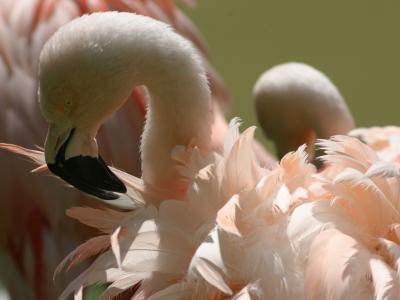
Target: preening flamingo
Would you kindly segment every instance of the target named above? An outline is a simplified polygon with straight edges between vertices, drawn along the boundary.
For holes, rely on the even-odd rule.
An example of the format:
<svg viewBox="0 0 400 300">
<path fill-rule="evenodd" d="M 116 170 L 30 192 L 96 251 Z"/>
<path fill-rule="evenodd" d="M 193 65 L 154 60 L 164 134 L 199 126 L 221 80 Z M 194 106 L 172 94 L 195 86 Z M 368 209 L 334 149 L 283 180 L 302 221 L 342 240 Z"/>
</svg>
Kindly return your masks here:
<svg viewBox="0 0 400 300">
<path fill-rule="evenodd" d="M 143 163 L 143 178 L 139 179 L 116 169 L 112 169 L 128 189 L 127 194 L 136 201 L 137 208 L 123 212 L 110 209 L 76 208 L 69 210 L 68 214 L 86 224 L 101 230 L 104 234 L 90 240 L 71 253 L 62 264 L 74 265 L 85 258 L 102 252 L 90 266 L 67 287 L 60 299 L 75 291 L 77 297 L 81 297 L 82 287 L 99 281 L 111 283 L 102 296 L 104 300 L 118 295 L 140 299 L 303 299 L 397 299 L 399 280 L 395 273 L 398 269 L 399 238 L 398 233 L 398 158 L 384 161 L 367 145 L 355 138 L 342 136 L 321 143 L 327 153 L 324 158 L 328 166 L 318 175 L 314 166 L 306 162 L 304 147 L 286 155 L 273 170 L 262 168 L 252 151 L 252 127 L 239 136 L 237 120 L 232 122 L 226 136 L 223 155 L 210 151 L 211 101 L 203 70 L 195 50 L 186 41 L 163 24 L 147 18 L 129 14 L 105 13 L 83 17 L 67 25 L 52 38 L 44 49 L 41 62 L 45 66 L 41 84 L 41 103 L 43 111 L 55 128 L 67 128 L 58 144 L 50 131 L 46 146 L 46 161 L 50 164 L 57 163 L 57 157 L 66 161 L 87 154 L 97 163 L 97 150 L 93 143 L 85 143 L 85 131 L 92 139 L 99 124 L 120 105 L 127 91 L 135 85 L 139 74 L 131 70 L 143 70 L 152 99 L 142 147 Z M 130 62 L 106 65 L 120 78 L 128 80 L 112 81 L 104 95 L 117 95 L 106 99 L 98 93 L 99 116 L 90 112 L 87 105 L 96 105 L 95 98 L 90 98 L 89 102 L 71 102 L 52 97 L 54 82 L 46 82 L 46 73 L 70 68 L 74 63 L 83 63 L 92 68 L 103 68 L 107 57 L 114 58 L 106 62 Z M 68 175 L 79 177 L 78 187 L 85 183 L 84 190 L 99 196 L 106 196 L 120 189 L 102 185 L 111 183 L 87 180 L 77 167 L 86 158 L 79 158 L 71 167 L 59 164 L 59 168 L 68 168 Z M 104 35 L 116 29 L 123 37 L 127 32 L 119 21 L 132 28 L 133 35 L 102 47 Z M 165 124 L 157 122 L 166 118 L 160 111 L 180 117 L 187 127 L 176 126 L 175 122 Z M 197 109 L 199 115 L 165 106 L 163 100 Z M 142 46 L 150 44 L 158 63 L 156 68 L 147 69 L 144 63 L 154 63 Z M 43 154 L 13 147 L 43 164 L 45 160 Z M 104 74 L 98 72 L 94 81 L 87 81 L 87 88 L 78 90 L 83 93 L 92 90 L 90 84 L 102 82 Z M 80 42 L 74 48 L 50 46 L 75 39 Z M 120 45 L 125 40 L 122 55 L 116 58 L 111 50 Z M 163 158 L 163 170 L 152 159 L 156 153 Z M 176 62 L 180 69 L 171 77 L 170 62 Z M 85 126 L 84 118 L 74 116 L 81 108 L 89 118 Z M 96 35 L 86 35 L 100 24 L 104 30 Z M 70 63 L 67 67 L 57 63 L 65 59 Z M 204 122 L 190 123 L 201 115 Z M 159 143 L 159 152 L 155 153 L 152 145 Z M 175 80 L 186 80 L 186 85 L 178 85 Z M 323 260 L 325 252 L 334 262 Z M 105 169 L 104 178 L 114 176 Z M 98 60 L 98 65 L 91 60 L 94 54 Z M 359 287 L 358 294 L 352 289 L 355 285 Z M 91 43 L 91 37 L 96 37 L 96 43 Z M 65 177 L 65 171 L 56 171 Z M 68 79 L 69 73 L 61 72 Z M 162 125 L 170 129 L 166 133 Z M 81 133 L 74 139 L 75 132 Z"/>
<path fill-rule="evenodd" d="M 84 191 L 108 199 L 125 190 L 121 184 L 100 159 L 94 138 L 99 127 L 106 117 L 118 108 L 136 85 L 145 84 L 151 95 L 147 120 L 142 140 L 142 180 L 114 169 L 140 208 L 126 212 L 79 208 L 70 210 L 69 214 L 90 225 L 101 228 L 105 235 L 90 240 L 65 259 L 75 264 L 88 256 L 104 251 L 94 263 L 66 289 L 61 298 L 66 297 L 73 290 L 80 294 L 80 286 L 102 281 L 113 283 L 104 294 L 104 298 L 116 295 L 140 283 L 140 287 L 126 292 L 146 297 L 156 293 L 174 293 L 177 297 L 217 295 L 252 292 L 246 286 L 257 285 L 262 275 L 262 286 L 271 279 L 277 284 L 274 289 L 261 289 L 265 295 L 280 296 L 289 299 L 302 290 L 288 239 L 284 236 L 276 238 L 277 231 L 284 233 L 286 224 L 281 217 L 288 212 L 288 195 L 296 190 L 299 183 L 297 171 L 279 180 L 289 183 L 293 191 L 275 183 L 284 171 L 278 170 L 274 172 L 261 168 L 253 152 L 252 139 L 253 129 L 249 129 L 239 138 L 237 122 L 233 122 L 225 140 L 223 156 L 211 150 L 212 104 L 206 76 L 197 52 L 186 40 L 172 31 L 164 24 L 148 18 L 125 13 L 104 13 L 81 17 L 63 27 L 45 45 L 40 57 L 40 99 L 42 111 L 50 124 L 45 150 L 45 160 L 51 170 Z M 244 241 L 259 250 L 269 247 L 271 251 L 261 254 L 256 262 L 246 275 L 232 273 L 228 289 L 222 278 L 216 262 L 204 258 L 204 249 L 199 246 L 210 241 L 216 217 L 226 230 L 227 239 L 240 230 L 252 230 L 251 224 L 258 224 L 271 236 L 271 240 L 262 239 L 254 245 L 251 241 Z M 230 206 L 235 207 L 235 202 L 259 193 L 259 197 L 253 199 L 248 208 L 250 215 L 244 217 L 245 223 L 254 218 L 251 223 L 237 229 L 230 222 Z M 300 152 L 286 163 L 304 171 L 304 181 L 308 181 L 308 174 L 315 168 L 306 164 Z M 93 180 L 79 167 L 83 164 L 102 173 Z M 232 260 L 244 247 L 239 240 L 232 250 Z M 76 66 L 87 66 L 76 81 Z M 259 215 L 252 216 L 253 207 L 264 206 Z M 196 288 L 200 282 L 199 275 L 203 278 L 205 289 Z M 37 150 L 35 160 L 45 162 Z M 228 202 L 223 213 L 216 213 Z M 100 92 L 95 86 L 105 87 Z M 247 256 L 247 262 L 251 263 L 252 257 Z M 72 99 L 66 89 L 75 95 Z M 274 178 L 267 181 L 264 175 Z M 117 38 L 110 39 L 111 32 Z M 266 224 L 264 217 L 269 216 Z"/>
<path fill-rule="evenodd" d="M 317 138 L 328 138 L 337 134 L 347 134 L 354 126 L 353 118 L 341 94 L 334 84 L 321 72 L 306 64 L 293 62 L 277 65 L 266 71 L 260 76 L 254 87 L 253 94 L 257 118 L 266 136 L 274 141 L 278 155 L 281 159 L 286 153 L 296 150 L 303 142 L 307 144 L 309 154 L 313 157 L 314 144 Z"/>
<path fill-rule="evenodd" d="M 2 109 L 0 113 L 0 140 L 26 146 L 41 145 L 46 133 L 46 124 L 40 114 L 37 103 L 38 69 L 38 59 L 41 48 L 47 40 L 60 26 L 85 13 L 96 11 L 113 10 L 132 11 L 160 19 L 170 24 L 179 32 L 191 40 L 200 51 L 207 68 L 214 99 L 224 102 L 229 98 L 227 91 L 218 75 L 207 62 L 208 53 L 203 40 L 196 28 L 184 14 L 170 0 L 150 1 L 129 0 L 125 1 L 105 0 L 88 1 L 84 0 L 38 0 L 26 1 L 5 0 L 0 2 L 0 98 Z M 0 280 L 4 282 L 13 299 L 53 299 L 63 282 L 63 276 L 57 283 L 57 288 L 53 285 L 52 276 L 55 267 L 63 256 L 75 245 L 85 239 L 88 233 L 65 219 L 64 210 L 75 203 L 90 203 L 90 198 L 55 183 L 53 179 L 42 176 L 30 176 L 27 171 L 31 168 L 27 163 L 2 152 L 0 156 L 2 166 L 0 175 L 2 179 L 0 194 L 2 201 L 0 244 L 0 257 L 1 261 Z M 106 160 L 133 174 L 140 175 L 139 143 L 145 111 L 145 92 L 143 88 L 139 88 L 134 91 L 117 116 L 105 124 L 99 134 L 99 144 Z M 214 136 L 215 146 L 219 147 L 221 134 L 215 129 Z M 215 116 L 219 118 L 224 130 L 223 116 L 216 113 Z"/>
<path fill-rule="evenodd" d="M 206 76 L 202 71 L 199 57 L 189 51 L 184 51 L 191 46 L 183 39 L 176 41 L 171 37 L 181 37 L 173 34 L 159 23 L 146 18 L 136 18 L 129 14 L 107 13 L 109 14 L 96 14 L 78 19 L 61 28 L 45 45 L 40 56 L 40 98 L 41 110 L 50 124 L 45 146 L 46 163 L 51 171 L 83 190 L 101 198 L 114 197 L 109 192 L 126 192 L 122 183 L 105 165 L 99 156 L 95 137 L 100 126 L 110 114 L 122 105 L 135 86 L 146 85 L 150 95 L 149 109 L 141 145 L 142 159 L 142 178 L 147 185 L 146 191 L 156 187 L 162 193 L 176 193 L 184 181 L 178 174 L 170 157 L 171 150 L 176 144 L 197 146 L 202 151 L 209 150 L 211 139 L 211 103 Z M 122 26 L 121 30 L 115 31 L 111 24 Z M 91 175 L 93 171 L 97 172 L 96 176 Z"/>
</svg>

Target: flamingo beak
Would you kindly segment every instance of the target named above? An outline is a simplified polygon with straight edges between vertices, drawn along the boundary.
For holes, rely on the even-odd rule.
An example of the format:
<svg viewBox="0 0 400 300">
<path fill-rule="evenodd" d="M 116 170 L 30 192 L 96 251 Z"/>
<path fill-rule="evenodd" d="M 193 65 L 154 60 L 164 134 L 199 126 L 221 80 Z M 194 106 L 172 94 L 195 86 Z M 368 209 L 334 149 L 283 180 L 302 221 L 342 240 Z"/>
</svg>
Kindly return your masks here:
<svg viewBox="0 0 400 300">
<path fill-rule="evenodd" d="M 54 144 L 49 139 L 51 128 L 46 143 L 46 149 L 56 149 L 55 153 L 55 157 L 46 157 L 47 164 L 50 171 L 81 191 L 105 200 L 114 200 L 119 198 L 118 193 L 124 193 L 127 191 L 125 186 L 121 180 L 108 168 L 104 161 L 100 156 L 96 157 L 78 155 L 67 159 L 65 157 L 66 149 L 71 140 L 72 136 L 74 135 L 75 129 L 71 129 L 68 136 L 63 144 L 59 146 L 57 145 L 58 137 Z M 51 144 L 56 146 L 53 148 Z"/>
</svg>

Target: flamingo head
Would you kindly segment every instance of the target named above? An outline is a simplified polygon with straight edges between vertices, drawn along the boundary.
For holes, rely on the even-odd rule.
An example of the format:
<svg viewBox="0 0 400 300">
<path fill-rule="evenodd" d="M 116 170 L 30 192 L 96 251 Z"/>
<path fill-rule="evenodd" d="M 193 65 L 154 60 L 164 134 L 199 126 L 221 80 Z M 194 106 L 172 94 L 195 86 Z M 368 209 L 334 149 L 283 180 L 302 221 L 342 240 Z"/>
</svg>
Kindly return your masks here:
<svg viewBox="0 0 400 300">
<path fill-rule="evenodd" d="M 83 191 L 103 199 L 109 200 L 118 198 L 117 192 L 122 193 L 126 192 L 126 188 L 119 178 L 112 173 L 99 154 L 96 139 L 97 131 L 106 118 L 110 115 L 121 105 L 130 92 L 118 85 L 119 78 L 112 71 L 104 72 L 110 66 L 100 63 L 106 60 L 98 57 L 102 55 L 101 49 L 94 49 L 99 45 L 78 45 L 82 40 L 78 38 L 72 39 L 65 35 L 72 32 L 71 27 L 58 32 L 50 39 L 42 50 L 39 63 L 40 73 L 39 99 L 42 113 L 49 123 L 49 127 L 45 145 L 45 157 L 49 170 L 70 184 Z"/>
<path fill-rule="evenodd" d="M 300 63 L 287 63 L 273 67 L 261 75 L 254 88 L 255 108 L 258 120 L 265 134 L 274 141 L 280 158 L 284 156 L 287 152 L 294 151 L 302 144 L 306 144 L 310 159 L 318 157 L 318 149 L 314 154 L 314 143 L 317 138 L 329 138 L 334 135 L 345 134 L 354 128 L 354 122 L 351 114 L 340 92 L 330 80 L 321 72 L 310 66 Z M 318 164 L 318 160 L 313 161 Z"/>
</svg>

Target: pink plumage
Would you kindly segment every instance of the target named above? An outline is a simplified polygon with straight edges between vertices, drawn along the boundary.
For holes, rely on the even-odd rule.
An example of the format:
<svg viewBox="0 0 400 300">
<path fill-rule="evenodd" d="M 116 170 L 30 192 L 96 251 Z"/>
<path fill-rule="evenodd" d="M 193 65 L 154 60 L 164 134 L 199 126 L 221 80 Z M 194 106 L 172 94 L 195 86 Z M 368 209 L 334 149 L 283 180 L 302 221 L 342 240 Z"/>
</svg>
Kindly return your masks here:
<svg viewBox="0 0 400 300">
<path fill-rule="evenodd" d="M 176 103 L 193 107 L 204 122 L 190 124 L 190 120 L 184 119 L 184 125 L 172 132 L 160 130 L 174 128 L 175 124 L 156 124 L 163 116 L 150 114 L 142 142 L 143 171 L 152 175 L 139 178 L 112 167 L 127 189 L 128 205 L 123 211 L 111 208 L 75 208 L 68 210 L 68 215 L 101 232 L 99 236 L 91 238 L 66 257 L 57 270 L 58 275 L 63 268 L 71 268 L 90 257 L 95 259 L 65 289 L 59 299 L 65 299 L 72 293 L 81 300 L 83 288 L 98 282 L 109 284 L 100 299 L 127 297 L 134 299 L 398 299 L 400 284 L 398 276 L 400 253 L 399 167 L 398 128 L 360 130 L 350 133 L 360 138 L 343 135 L 320 141 L 319 145 L 324 151 L 324 169 L 319 172 L 308 162 L 304 146 L 283 156 L 279 164 L 266 168 L 254 152 L 254 126 L 239 134 L 239 122 L 234 118 L 225 134 L 223 145 L 214 146 L 211 137 L 211 110 L 210 95 L 202 67 L 195 51 L 187 42 L 164 25 L 151 19 L 128 14 L 104 13 L 82 18 L 66 29 L 64 34 L 69 34 L 86 22 L 108 22 L 104 30 L 114 30 L 115 16 L 119 17 L 138 30 L 135 43 L 129 44 L 129 53 L 141 54 L 141 43 L 151 41 L 157 55 L 163 63 L 175 62 L 187 79 L 185 87 L 161 80 L 150 81 L 149 88 L 159 87 L 174 96 Z M 18 146 L 2 144 L 1 146 L 29 158 L 39 165 L 50 164 L 41 152 L 28 150 Z M 150 107 L 170 111 L 169 102 L 158 102 L 152 98 Z M 164 169 L 153 163 L 158 155 L 162 155 Z M 40 259 L 44 252 L 35 243 L 33 250 Z M 180 181 L 169 189 L 161 184 Z M 183 118 L 190 114 L 178 110 L 176 115 Z M 157 65 L 169 80 L 170 69 L 161 69 Z M 47 108 L 47 118 L 53 117 L 54 110 Z M 31 226 L 32 233 L 43 232 L 35 226 Z M 40 100 L 45 103 L 57 100 L 45 98 Z M 36 171 L 44 171 L 47 167 L 40 166 Z M 157 142 L 166 147 L 154 148 Z M 170 6 L 165 6 L 167 17 Z M 143 58 L 137 66 L 142 67 Z"/>
</svg>

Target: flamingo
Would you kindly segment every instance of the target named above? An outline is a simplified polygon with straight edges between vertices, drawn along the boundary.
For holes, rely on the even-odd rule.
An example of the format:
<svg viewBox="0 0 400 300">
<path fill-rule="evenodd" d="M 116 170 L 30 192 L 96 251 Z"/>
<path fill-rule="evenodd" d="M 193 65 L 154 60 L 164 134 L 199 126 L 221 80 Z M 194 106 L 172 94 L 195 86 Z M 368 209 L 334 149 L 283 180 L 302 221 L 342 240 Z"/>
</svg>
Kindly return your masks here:
<svg viewBox="0 0 400 300">
<path fill-rule="evenodd" d="M 317 138 L 328 138 L 337 134 L 347 134 L 354 126 L 354 121 L 341 93 L 326 75 L 309 65 L 302 63 L 289 62 L 275 66 L 261 74 L 253 89 L 253 96 L 257 118 L 265 134 L 274 141 L 280 159 L 287 153 L 295 150 L 305 142 L 311 159 L 313 158 L 314 144 Z"/>
<path fill-rule="evenodd" d="M 197 29 L 185 15 L 170 0 L 150 1 L 129 0 L 125 1 L 107 0 L 86 1 L 82 0 L 43 0 L 24 1 L 5 0 L 0 3 L 0 89 L 2 111 L 0 121 L 0 139 L 25 146 L 40 145 L 46 133 L 46 125 L 40 114 L 37 104 L 38 68 L 37 64 L 40 51 L 43 45 L 58 28 L 69 21 L 85 13 L 110 10 L 132 11 L 160 19 L 168 23 L 185 36 L 199 49 L 207 70 L 214 99 L 221 103 L 228 102 L 229 95 L 222 81 L 218 75 L 207 62 L 208 51 Z M 52 273 L 59 261 L 74 245 L 85 240 L 89 233 L 72 223 L 65 220 L 64 210 L 75 203 L 93 203 L 90 197 L 55 184 L 52 179 L 42 176 L 38 177 L 27 174 L 29 167 L 25 162 L 14 158 L 4 153 L 0 153 L 2 164 L 1 178 L 2 220 L 2 228 L 0 236 L 0 257 L 3 266 L 8 266 L 0 270 L 0 280 L 4 282 L 12 298 L 21 299 L 53 299 L 66 279 L 58 279 L 58 286 L 54 287 L 52 280 Z M 133 91 L 129 100 L 113 119 L 108 122 L 99 133 L 99 143 L 106 160 L 133 174 L 140 175 L 139 140 L 145 113 L 146 91 L 140 87 Z M 220 147 L 221 135 L 216 128 L 213 132 L 214 147 Z M 226 127 L 222 114 L 216 112 L 215 117 L 220 119 L 221 131 Z M 122 208 L 126 202 L 116 200 Z M 219 109 L 219 104 L 215 103 L 215 110 Z M 193 4 L 193 0 L 186 3 Z"/>
</svg>

